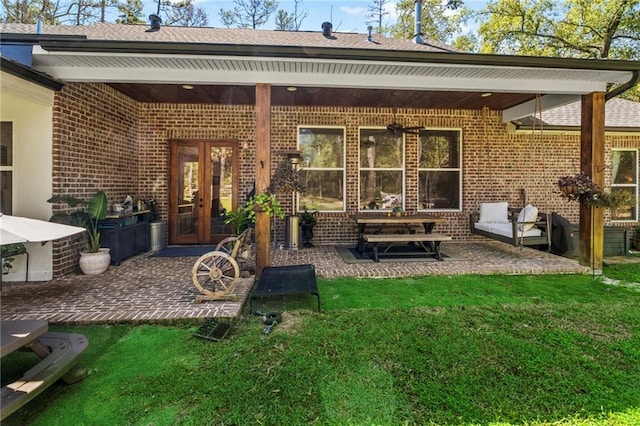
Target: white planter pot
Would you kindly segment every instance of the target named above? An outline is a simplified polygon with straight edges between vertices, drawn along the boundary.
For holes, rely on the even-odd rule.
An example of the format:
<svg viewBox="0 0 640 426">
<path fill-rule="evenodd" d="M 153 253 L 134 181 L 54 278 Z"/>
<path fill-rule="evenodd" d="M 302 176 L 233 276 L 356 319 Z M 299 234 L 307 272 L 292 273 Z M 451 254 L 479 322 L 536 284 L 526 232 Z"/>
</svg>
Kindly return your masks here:
<svg viewBox="0 0 640 426">
<path fill-rule="evenodd" d="M 109 252 L 110 248 L 101 248 L 99 252 L 95 253 L 80 252 L 81 256 L 79 262 L 80 267 L 83 273 L 87 275 L 97 275 L 106 271 L 109 266 L 111 258 Z"/>
</svg>

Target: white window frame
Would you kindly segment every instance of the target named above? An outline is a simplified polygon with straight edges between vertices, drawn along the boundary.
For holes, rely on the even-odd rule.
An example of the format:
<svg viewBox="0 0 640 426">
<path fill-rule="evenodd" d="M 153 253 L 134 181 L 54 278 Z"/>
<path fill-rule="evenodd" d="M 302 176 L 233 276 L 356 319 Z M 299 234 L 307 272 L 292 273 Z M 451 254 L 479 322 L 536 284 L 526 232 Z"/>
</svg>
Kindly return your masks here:
<svg viewBox="0 0 640 426">
<path fill-rule="evenodd" d="M 370 212 L 374 211 L 387 212 L 392 211 L 392 208 L 368 209 L 363 209 L 360 203 L 360 199 L 361 171 L 365 170 L 386 171 L 401 171 L 402 191 L 402 201 L 401 206 L 404 212 L 406 203 L 406 139 L 404 134 L 402 134 L 402 160 L 401 165 L 397 168 L 362 168 L 360 164 L 360 157 L 361 135 L 363 130 L 386 130 L 386 127 L 370 126 L 359 126 L 358 131 L 357 177 L 358 177 L 357 181 L 358 187 L 357 196 L 358 212 Z"/>
<path fill-rule="evenodd" d="M 635 183 L 631 184 L 615 184 L 613 181 L 613 173 L 611 173 L 611 189 L 618 188 L 634 188 L 635 204 L 635 217 L 628 219 L 611 219 L 611 223 L 633 223 L 638 222 L 639 218 L 639 205 L 640 207 L 639 192 L 640 183 L 639 179 L 640 177 L 639 156 L 639 150 L 636 148 L 612 148 L 612 156 L 611 160 L 613 165 L 613 152 L 618 151 L 629 151 L 635 153 L 636 166 L 636 170 Z"/>
<path fill-rule="evenodd" d="M 461 212 L 463 209 L 463 149 L 464 145 L 463 140 L 463 129 L 456 127 L 428 127 L 420 131 L 421 134 L 418 139 L 418 144 L 421 144 L 422 133 L 427 133 L 430 131 L 449 131 L 453 132 L 457 131 L 459 135 L 459 166 L 456 168 L 420 168 L 420 151 L 418 150 L 416 161 L 417 165 L 417 182 L 416 193 L 418 198 L 417 202 L 418 212 Z M 455 209 L 423 208 L 421 203 L 423 202 L 420 198 L 420 173 L 426 171 L 456 171 L 458 174 L 458 179 L 459 197 L 458 202 L 459 208 Z"/>
<path fill-rule="evenodd" d="M 342 205 L 342 209 L 332 210 L 315 210 L 313 211 L 335 213 L 346 212 L 347 206 L 346 179 L 346 162 L 347 160 L 346 155 L 347 149 L 346 126 L 318 125 L 298 125 L 296 136 L 297 149 L 301 152 L 300 145 L 300 135 L 301 129 L 338 129 L 342 130 L 343 143 L 342 158 L 342 168 L 323 168 L 305 167 L 304 158 L 300 158 L 299 168 L 314 171 L 342 171 L 342 176 L 343 186 L 342 190 L 343 196 Z M 304 206 L 300 207 L 300 194 L 296 194 L 295 206 L 296 212 L 301 212 Z"/>
</svg>

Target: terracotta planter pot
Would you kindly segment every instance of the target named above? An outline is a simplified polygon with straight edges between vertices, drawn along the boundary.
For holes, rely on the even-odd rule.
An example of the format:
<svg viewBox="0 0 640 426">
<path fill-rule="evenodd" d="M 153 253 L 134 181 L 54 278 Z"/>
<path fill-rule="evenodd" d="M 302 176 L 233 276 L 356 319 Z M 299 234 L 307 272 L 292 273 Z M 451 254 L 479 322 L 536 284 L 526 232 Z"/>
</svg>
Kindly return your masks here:
<svg viewBox="0 0 640 426">
<path fill-rule="evenodd" d="M 108 268 L 110 263 L 111 257 L 109 252 L 110 248 L 101 248 L 99 252 L 95 253 L 81 252 L 79 262 L 80 268 L 85 275 L 97 275 L 105 272 Z"/>
</svg>

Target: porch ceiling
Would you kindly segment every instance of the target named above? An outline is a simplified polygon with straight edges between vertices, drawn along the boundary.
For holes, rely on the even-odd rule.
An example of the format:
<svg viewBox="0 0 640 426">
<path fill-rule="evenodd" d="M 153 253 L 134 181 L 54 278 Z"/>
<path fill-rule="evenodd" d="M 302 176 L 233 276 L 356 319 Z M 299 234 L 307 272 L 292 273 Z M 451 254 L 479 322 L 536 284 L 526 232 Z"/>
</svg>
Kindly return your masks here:
<svg viewBox="0 0 640 426">
<path fill-rule="evenodd" d="M 533 99 L 536 94 L 524 93 L 495 93 L 487 97 L 482 97 L 480 92 L 425 91 L 413 90 L 369 89 L 314 87 L 297 87 L 295 92 L 290 91 L 284 86 L 273 86 L 272 91 L 272 104 L 279 106 L 308 106 L 313 105 L 324 106 L 383 107 L 395 106 L 402 108 L 480 109 L 486 106 L 494 110 L 503 110 Z M 188 90 L 176 84 L 110 83 L 113 88 L 140 102 L 161 103 L 229 104 L 248 105 L 255 105 L 255 87 L 249 86 L 193 85 L 193 89 Z"/>
<path fill-rule="evenodd" d="M 580 95 L 606 91 L 609 83 L 624 83 L 631 79 L 630 64 L 611 64 L 606 62 L 545 58 L 511 57 L 435 52 L 403 52 L 350 49 L 300 48 L 269 46 L 252 47 L 227 45 L 146 44 L 93 41 L 44 41 L 32 51 L 34 68 L 64 82 L 103 82 L 141 102 L 187 103 L 255 104 L 255 83 L 273 84 L 272 105 L 396 106 L 401 107 L 479 109 L 485 106 L 505 112 L 505 117 L 521 116 L 522 111 L 510 112 L 520 104 L 529 115 L 532 110 L 529 104 L 537 94 L 548 97 L 543 108 L 556 106 L 578 100 Z M 294 92 L 286 91 L 291 85 L 299 89 Z M 183 85 L 193 86 L 193 90 L 184 90 Z M 480 97 L 484 93 L 493 93 L 488 97 Z"/>
</svg>

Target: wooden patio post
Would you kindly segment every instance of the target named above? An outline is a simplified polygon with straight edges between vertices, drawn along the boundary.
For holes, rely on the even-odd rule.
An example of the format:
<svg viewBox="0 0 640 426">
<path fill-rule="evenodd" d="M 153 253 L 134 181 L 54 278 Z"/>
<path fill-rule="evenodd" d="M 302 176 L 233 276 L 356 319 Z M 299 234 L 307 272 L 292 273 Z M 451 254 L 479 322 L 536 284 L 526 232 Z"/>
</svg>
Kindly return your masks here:
<svg viewBox="0 0 640 426">
<path fill-rule="evenodd" d="M 591 177 L 592 181 L 600 188 L 604 188 L 605 116 L 605 95 L 601 92 L 582 95 L 581 110 L 581 150 L 580 155 L 582 172 Z M 579 252 L 579 260 L 582 265 L 589 265 L 595 274 L 601 274 L 603 266 L 604 228 L 604 220 L 603 209 L 581 204 L 579 230 L 580 241 Z"/>
<path fill-rule="evenodd" d="M 255 178 L 256 194 L 264 192 L 270 183 L 270 157 L 271 113 L 271 84 L 257 83 L 256 88 L 256 163 Z M 260 276 L 263 268 L 270 265 L 270 217 L 265 213 L 257 213 L 255 225 L 256 259 L 256 276 Z"/>
</svg>

